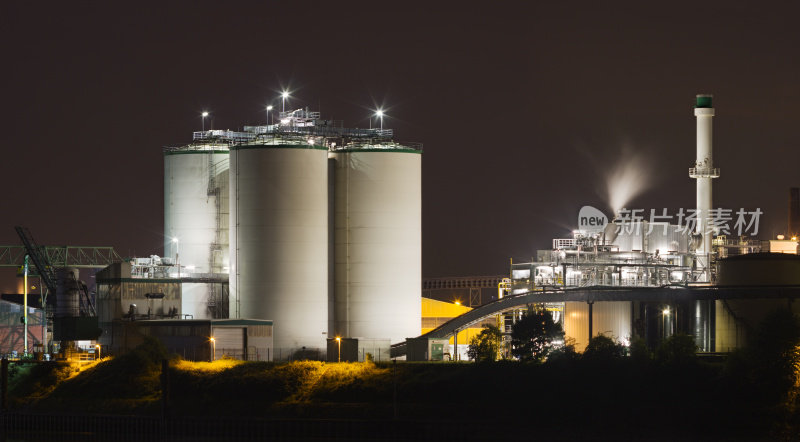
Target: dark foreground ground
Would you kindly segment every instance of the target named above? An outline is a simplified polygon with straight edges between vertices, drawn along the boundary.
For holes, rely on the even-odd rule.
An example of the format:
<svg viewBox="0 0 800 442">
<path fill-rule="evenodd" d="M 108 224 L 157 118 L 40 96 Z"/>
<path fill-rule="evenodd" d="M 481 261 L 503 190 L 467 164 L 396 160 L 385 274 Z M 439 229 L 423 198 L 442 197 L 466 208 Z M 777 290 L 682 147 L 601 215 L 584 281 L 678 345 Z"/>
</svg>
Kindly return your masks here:
<svg viewBox="0 0 800 442">
<path fill-rule="evenodd" d="M 171 440 L 182 441 L 229 440 L 506 440 L 800 440 L 797 385 L 779 377 L 780 370 L 755 364 L 740 356 L 709 361 L 697 359 L 662 361 L 651 358 L 555 358 L 541 365 L 516 362 L 466 363 L 329 364 L 307 361 L 284 364 L 224 361 L 196 364 L 172 358 L 163 377 L 162 360 L 167 356 L 156 344 L 82 369 L 53 363 L 11 367 L 8 410 L 0 419 L 6 440 L 44 441 L 57 440 Z"/>
</svg>

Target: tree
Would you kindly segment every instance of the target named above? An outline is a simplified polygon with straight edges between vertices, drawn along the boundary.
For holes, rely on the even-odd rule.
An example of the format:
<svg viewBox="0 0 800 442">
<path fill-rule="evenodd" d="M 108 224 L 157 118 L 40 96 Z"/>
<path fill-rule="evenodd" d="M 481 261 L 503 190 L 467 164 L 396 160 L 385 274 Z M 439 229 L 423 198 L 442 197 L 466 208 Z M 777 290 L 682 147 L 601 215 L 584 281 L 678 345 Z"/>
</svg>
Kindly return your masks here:
<svg viewBox="0 0 800 442">
<path fill-rule="evenodd" d="M 667 365 L 680 365 L 690 363 L 696 361 L 696 355 L 697 347 L 692 336 L 684 334 L 675 334 L 663 341 L 656 350 L 656 357 L 658 361 Z"/>
<path fill-rule="evenodd" d="M 635 364 L 642 365 L 646 365 L 650 363 L 653 357 L 650 351 L 647 346 L 646 342 L 643 338 L 639 337 L 633 337 L 631 341 L 629 349 L 630 358 Z"/>
<path fill-rule="evenodd" d="M 625 350 L 624 346 L 616 342 L 611 338 L 601 334 L 598 335 L 591 338 L 583 354 L 583 358 L 586 360 L 601 362 L 607 362 L 620 359 L 624 356 Z"/>
<path fill-rule="evenodd" d="M 489 361 L 496 361 L 502 337 L 502 334 L 498 326 L 485 324 L 482 331 L 476 336 L 472 337 L 467 352 L 468 357 L 476 362 Z"/>
<path fill-rule="evenodd" d="M 554 323 L 552 315 L 541 307 L 528 306 L 528 310 L 522 318 L 513 325 L 511 335 L 512 355 L 523 361 L 533 361 L 542 362 L 553 348 L 554 342 L 564 342 L 564 333 L 560 324 Z"/>
<path fill-rule="evenodd" d="M 564 345 L 555 348 L 547 354 L 547 363 L 571 363 L 580 359 L 580 355 L 575 348 L 576 340 L 571 337 L 565 337 Z"/>
</svg>

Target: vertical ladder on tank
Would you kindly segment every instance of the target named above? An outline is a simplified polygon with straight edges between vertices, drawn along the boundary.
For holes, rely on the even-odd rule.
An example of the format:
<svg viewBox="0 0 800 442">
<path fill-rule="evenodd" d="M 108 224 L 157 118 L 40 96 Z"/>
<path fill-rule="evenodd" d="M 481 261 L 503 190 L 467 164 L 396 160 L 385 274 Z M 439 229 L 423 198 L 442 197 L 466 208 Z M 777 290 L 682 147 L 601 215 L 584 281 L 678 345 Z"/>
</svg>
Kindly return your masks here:
<svg viewBox="0 0 800 442">
<path fill-rule="evenodd" d="M 221 189 L 217 179 L 218 170 L 225 160 L 215 163 L 213 153 L 209 153 L 208 162 L 208 179 L 207 196 L 213 196 L 215 207 L 215 230 L 214 241 L 210 244 L 209 265 L 209 273 L 215 273 L 219 263 L 221 250 L 220 246 L 221 212 Z M 217 291 L 216 283 L 208 283 L 209 291 L 208 290 L 209 297 L 207 303 L 207 307 L 211 312 L 213 318 L 222 318 L 227 316 L 221 316 L 220 308 L 222 301 L 223 293 Z"/>
</svg>

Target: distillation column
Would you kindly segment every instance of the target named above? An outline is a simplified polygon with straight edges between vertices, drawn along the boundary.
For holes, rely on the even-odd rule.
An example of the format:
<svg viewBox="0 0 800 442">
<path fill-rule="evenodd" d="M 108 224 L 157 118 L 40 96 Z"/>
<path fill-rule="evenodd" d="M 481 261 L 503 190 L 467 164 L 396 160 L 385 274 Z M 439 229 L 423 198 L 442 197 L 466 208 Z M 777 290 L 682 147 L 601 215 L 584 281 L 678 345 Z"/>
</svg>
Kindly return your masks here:
<svg viewBox="0 0 800 442">
<path fill-rule="evenodd" d="M 713 167 L 712 134 L 712 123 L 715 112 L 712 106 L 712 95 L 697 95 L 694 112 L 696 117 L 696 164 L 689 172 L 690 177 L 697 180 L 696 200 L 697 208 L 696 232 L 700 237 L 700 243 L 696 250 L 698 275 L 697 282 L 710 282 L 711 277 L 710 260 L 712 249 L 712 222 L 711 211 L 713 207 L 712 200 L 712 179 L 719 177 L 719 169 Z"/>
</svg>

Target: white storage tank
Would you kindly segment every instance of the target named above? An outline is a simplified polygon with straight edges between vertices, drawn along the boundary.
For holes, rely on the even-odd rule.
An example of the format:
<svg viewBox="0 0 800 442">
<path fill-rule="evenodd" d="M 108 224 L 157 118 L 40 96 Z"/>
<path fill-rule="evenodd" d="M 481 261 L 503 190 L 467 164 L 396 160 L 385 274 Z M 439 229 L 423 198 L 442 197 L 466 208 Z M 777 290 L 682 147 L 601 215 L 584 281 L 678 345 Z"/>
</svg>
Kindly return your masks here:
<svg viewBox="0 0 800 442">
<path fill-rule="evenodd" d="M 181 268 L 181 276 L 215 273 L 227 273 L 229 267 L 228 220 L 229 208 L 228 199 L 229 195 L 228 184 L 229 152 L 227 144 L 216 143 L 192 145 L 176 148 L 164 149 L 165 185 L 164 197 L 165 205 L 164 233 L 165 239 L 165 257 L 173 259 L 177 257 Z M 182 290 L 182 312 L 198 319 L 211 318 L 212 311 L 208 305 L 218 302 L 219 290 L 208 284 L 186 283 Z"/>
<path fill-rule="evenodd" d="M 230 205 L 231 209 L 230 250 L 231 261 L 229 310 L 231 318 L 265 319 L 274 321 L 275 360 L 287 359 L 304 347 L 308 350 L 319 349 L 324 353 L 326 334 L 328 327 L 328 154 L 326 147 L 303 141 L 282 140 L 278 138 L 259 144 L 231 146 Z"/>
<path fill-rule="evenodd" d="M 394 343 L 419 335 L 421 327 L 421 150 L 393 143 L 351 146 L 333 151 L 330 156 L 335 160 L 334 201 L 335 221 L 334 260 L 335 283 L 334 302 L 334 328 L 330 333 L 347 337 L 389 339 Z"/>
<path fill-rule="evenodd" d="M 629 344 L 632 336 L 631 309 L 631 301 L 605 301 L 603 302 L 595 302 L 592 306 L 592 337 L 601 334 L 613 339 L 618 342 Z M 585 302 L 565 302 L 564 317 L 563 325 L 566 337 L 575 339 L 575 349 L 580 352 L 584 351 L 589 341 L 589 305 Z"/>
</svg>

